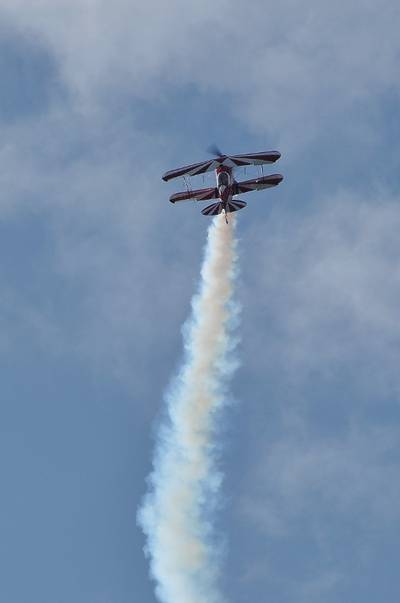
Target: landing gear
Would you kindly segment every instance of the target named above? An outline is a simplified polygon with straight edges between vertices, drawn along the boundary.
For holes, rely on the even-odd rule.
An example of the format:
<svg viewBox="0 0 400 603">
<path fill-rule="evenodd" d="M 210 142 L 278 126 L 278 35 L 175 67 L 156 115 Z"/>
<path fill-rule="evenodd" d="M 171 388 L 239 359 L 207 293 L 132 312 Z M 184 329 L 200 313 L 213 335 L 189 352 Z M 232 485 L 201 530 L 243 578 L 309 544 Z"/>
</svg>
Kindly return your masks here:
<svg viewBox="0 0 400 603">
<path fill-rule="evenodd" d="M 223 210 L 225 215 L 225 221 L 227 225 L 228 223 L 227 214 L 226 210 Z"/>
</svg>

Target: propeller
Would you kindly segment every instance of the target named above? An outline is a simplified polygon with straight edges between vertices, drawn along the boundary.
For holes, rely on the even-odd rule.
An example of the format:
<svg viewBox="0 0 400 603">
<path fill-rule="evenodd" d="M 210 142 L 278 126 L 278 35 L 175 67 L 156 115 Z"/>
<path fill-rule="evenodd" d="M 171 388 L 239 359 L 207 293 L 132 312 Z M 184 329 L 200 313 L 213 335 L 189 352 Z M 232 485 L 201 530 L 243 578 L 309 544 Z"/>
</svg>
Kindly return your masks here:
<svg viewBox="0 0 400 603">
<path fill-rule="evenodd" d="M 214 156 L 219 157 L 224 156 L 224 155 L 214 142 L 207 148 L 207 152 Z"/>
</svg>

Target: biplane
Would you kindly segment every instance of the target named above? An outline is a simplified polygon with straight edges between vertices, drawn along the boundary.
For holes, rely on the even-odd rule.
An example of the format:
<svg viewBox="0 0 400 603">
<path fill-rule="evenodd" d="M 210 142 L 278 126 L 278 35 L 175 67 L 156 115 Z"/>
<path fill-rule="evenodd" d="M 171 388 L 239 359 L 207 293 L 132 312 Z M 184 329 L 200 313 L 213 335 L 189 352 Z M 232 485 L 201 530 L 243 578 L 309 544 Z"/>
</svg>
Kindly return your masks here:
<svg viewBox="0 0 400 603">
<path fill-rule="evenodd" d="M 170 202 L 174 203 L 187 200 L 206 201 L 214 199 L 219 199 L 204 208 L 201 213 L 207 216 L 214 216 L 224 212 L 227 223 L 227 214 L 237 211 L 245 207 L 248 203 L 235 198 L 237 195 L 257 190 L 261 190 L 276 186 L 284 179 L 281 174 L 263 175 L 254 179 L 237 182 L 232 174 L 235 168 L 250 166 L 261 166 L 274 163 L 282 156 L 278 151 L 271 151 L 245 154 L 241 155 L 223 155 L 217 147 L 212 147 L 211 152 L 216 156 L 209 160 L 168 171 L 161 177 L 165 182 L 178 177 L 183 177 L 187 183 L 189 177 L 200 175 L 215 170 L 216 180 L 216 187 L 193 190 L 188 186 L 186 191 L 174 193 L 170 198 Z"/>
</svg>

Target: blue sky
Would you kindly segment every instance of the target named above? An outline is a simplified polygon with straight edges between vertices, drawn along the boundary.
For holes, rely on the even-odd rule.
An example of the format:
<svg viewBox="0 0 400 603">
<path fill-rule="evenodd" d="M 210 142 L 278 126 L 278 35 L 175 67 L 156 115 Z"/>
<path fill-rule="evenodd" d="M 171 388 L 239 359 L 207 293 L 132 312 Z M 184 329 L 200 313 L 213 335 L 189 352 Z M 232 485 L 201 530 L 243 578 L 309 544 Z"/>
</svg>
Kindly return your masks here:
<svg viewBox="0 0 400 603">
<path fill-rule="evenodd" d="M 398 590 L 400 333 L 399 88 L 398 72 L 400 7 L 392 0 L 338 3 L 253 2 L 250 7 L 235 1 L 188 3 L 181 0 L 144 5 L 131 1 L 2 1 L 0 9 L 0 252 L 0 361 L 2 380 L 0 411 L 2 492 L 0 510 L 0 599 L 12 603 L 122 603 L 155 601 L 142 549 L 145 539 L 136 525 L 136 512 L 146 488 L 156 427 L 164 392 L 182 357 L 181 330 L 195 289 L 208 222 L 194 205 L 175 207 L 167 202 L 176 185 L 161 182 L 163 171 L 204 158 L 206 146 L 215 141 L 225 151 L 236 153 L 278 148 L 283 154 L 277 168 L 286 178 L 278 189 L 249 195 L 247 209 L 239 214 L 240 279 L 236 295 L 242 307 L 239 351 L 241 366 L 230 388 L 234 401 L 223 426 L 224 507 L 217 520 L 218 537 L 226 542 L 221 589 L 232 603 L 262 600 L 284 603 L 394 600 Z"/>
</svg>

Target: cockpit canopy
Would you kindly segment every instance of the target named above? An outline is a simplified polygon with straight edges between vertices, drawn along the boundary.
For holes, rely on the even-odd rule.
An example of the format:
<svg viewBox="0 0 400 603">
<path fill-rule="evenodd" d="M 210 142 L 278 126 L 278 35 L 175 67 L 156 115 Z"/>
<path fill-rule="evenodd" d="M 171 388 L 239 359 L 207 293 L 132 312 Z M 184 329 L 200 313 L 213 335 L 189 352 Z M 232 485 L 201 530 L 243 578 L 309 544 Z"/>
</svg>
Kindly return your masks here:
<svg viewBox="0 0 400 603">
<path fill-rule="evenodd" d="M 224 172 L 220 172 L 218 175 L 218 186 L 229 186 L 230 182 L 229 176 L 228 173 Z"/>
</svg>

